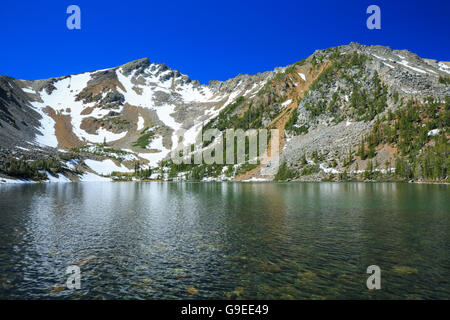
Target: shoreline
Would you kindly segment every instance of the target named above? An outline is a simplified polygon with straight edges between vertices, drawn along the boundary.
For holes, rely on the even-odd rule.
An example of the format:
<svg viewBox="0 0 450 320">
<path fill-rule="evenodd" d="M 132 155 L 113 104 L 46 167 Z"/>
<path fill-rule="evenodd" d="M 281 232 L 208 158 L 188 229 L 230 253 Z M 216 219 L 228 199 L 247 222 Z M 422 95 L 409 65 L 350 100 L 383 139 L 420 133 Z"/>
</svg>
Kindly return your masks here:
<svg viewBox="0 0 450 320">
<path fill-rule="evenodd" d="M 78 181 L 41 181 L 25 180 L 6 178 L 0 177 L 0 185 L 34 184 L 51 184 L 82 183 L 119 183 L 123 182 L 136 183 L 147 182 L 184 183 L 253 183 L 275 183 L 279 184 L 286 183 L 352 183 L 392 183 L 425 184 L 450 185 L 450 182 L 428 181 L 402 181 L 364 180 L 333 181 L 302 180 L 300 181 L 279 181 L 267 180 L 263 181 L 253 180 L 243 180 L 239 181 L 227 180 L 192 181 L 180 180 L 182 181 L 153 180 L 115 181 L 111 179 L 110 181 L 102 180 Z M 108 179 L 110 178 L 104 177 L 102 179 Z"/>
</svg>

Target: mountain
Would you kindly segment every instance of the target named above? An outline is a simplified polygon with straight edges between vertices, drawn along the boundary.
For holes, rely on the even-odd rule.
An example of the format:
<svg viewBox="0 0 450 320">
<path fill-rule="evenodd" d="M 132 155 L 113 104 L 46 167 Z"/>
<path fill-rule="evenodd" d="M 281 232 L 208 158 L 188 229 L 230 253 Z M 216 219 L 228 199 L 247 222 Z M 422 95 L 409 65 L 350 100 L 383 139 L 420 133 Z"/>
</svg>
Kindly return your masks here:
<svg viewBox="0 0 450 320">
<path fill-rule="evenodd" d="M 205 86 L 162 63 L 151 63 L 146 57 L 115 68 L 43 80 L 20 80 L 0 75 L 0 167 L 1 181 L 12 182 L 14 178 L 41 181 L 64 181 L 149 179 L 224 180 L 311 180 L 390 179 L 447 180 L 450 94 L 450 63 L 424 59 L 406 50 L 395 50 L 381 46 L 368 46 L 353 44 L 317 51 L 309 57 L 289 66 L 253 75 L 241 75 L 226 81 L 212 81 Z M 192 145 L 199 134 L 207 128 L 223 132 L 227 129 L 279 129 L 280 135 L 281 165 L 265 170 L 263 164 L 218 165 L 175 165 L 170 158 L 170 150 Z M 214 141 L 206 148 L 216 145 Z"/>
</svg>

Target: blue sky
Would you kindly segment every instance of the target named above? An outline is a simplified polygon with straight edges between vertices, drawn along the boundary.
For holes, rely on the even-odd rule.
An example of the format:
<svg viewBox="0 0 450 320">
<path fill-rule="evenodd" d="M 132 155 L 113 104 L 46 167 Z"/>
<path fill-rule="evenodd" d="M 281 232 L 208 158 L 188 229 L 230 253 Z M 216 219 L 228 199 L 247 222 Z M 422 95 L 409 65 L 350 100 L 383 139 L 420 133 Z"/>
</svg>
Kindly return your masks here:
<svg viewBox="0 0 450 320">
<path fill-rule="evenodd" d="M 31 1 L 3 0 L 0 15 L 1 48 L 0 53 L 0 74 L 23 79 L 39 79 L 112 67 L 146 56 L 153 62 L 162 62 L 204 83 L 210 80 L 225 80 L 241 73 L 256 73 L 291 64 L 313 53 L 315 49 L 347 44 L 354 41 L 366 44 L 377 44 L 390 46 L 395 49 L 408 49 L 423 57 L 449 61 L 450 26 L 449 21 L 450 1 L 439 0 L 415 1 L 394 0 L 296 1 L 233 0 L 221 1 L 214 0 L 204 1 L 133 1 L 84 1 L 79 0 L 63 1 Z M 67 30 L 66 25 L 66 7 L 76 3 L 81 9 L 81 30 Z M 381 30 L 367 30 L 366 25 L 366 9 L 371 3 L 381 7 Z"/>
</svg>

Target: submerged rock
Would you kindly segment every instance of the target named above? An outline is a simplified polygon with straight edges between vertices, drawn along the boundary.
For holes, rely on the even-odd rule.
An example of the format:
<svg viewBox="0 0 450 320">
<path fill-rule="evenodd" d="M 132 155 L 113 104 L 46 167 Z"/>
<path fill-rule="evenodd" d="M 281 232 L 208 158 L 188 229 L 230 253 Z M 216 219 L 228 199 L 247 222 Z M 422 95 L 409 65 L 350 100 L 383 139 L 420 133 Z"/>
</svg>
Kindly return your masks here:
<svg viewBox="0 0 450 320">
<path fill-rule="evenodd" d="M 66 288 L 66 286 L 62 285 L 55 285 L 53 289 L 48 292 L 51 293 L 58 293 L 65 290 Z"/>
<path fill-rule="evenodd" d="M 95 255 L 92 255 L 87 257 L 81 258 L 72 262 L 71 264 L 74 265 L 78 265 L 82 266 L 87 264 L 91 262 L 97 258 Z"/>
<path fill-rule="evenodd" d="M 244 292 L 244 288 L 242 287 L 237 287 L 233 292 L 233 294 L 237 296 L 237 297 L 241 296 Z"/>
<path fill-rule="evenodd" d="M 300 272 L 299 271 L 298 276 L 302 281 L 309 280 L 317 276 L 314 272 L 310 271 L 306 271 L 304 272 Z"/>
<path fill-rule="evenodd" d="M 418 273 L 418 270 L 415 268 L 410 267 L 406 266 L 394 266 L 393 271 L 396 273 L 405 275 L 406 274 L 414 274 Z"/>
<path fill-rule="evenodd" d="M 192 295 L 195 295 L 199 293 L 199 290 L 192 286 L 191 286 L 187 288 L 187 292 Z"/>
</svg>

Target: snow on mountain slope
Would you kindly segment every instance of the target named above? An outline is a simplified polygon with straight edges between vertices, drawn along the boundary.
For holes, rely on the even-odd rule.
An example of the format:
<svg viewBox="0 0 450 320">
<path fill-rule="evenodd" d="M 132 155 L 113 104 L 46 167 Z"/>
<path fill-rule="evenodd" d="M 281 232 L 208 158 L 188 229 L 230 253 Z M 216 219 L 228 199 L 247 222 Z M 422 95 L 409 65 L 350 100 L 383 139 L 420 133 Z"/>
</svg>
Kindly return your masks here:
<svg viewBox="0 0 450 320">
<path fill-rule="evenodd" d="M 70 76 L 57 81 L 53 84 L 54 88 L 49 94 L 44 88 L 38 93 L 40 96 L 40 101 L 31 102 L 34 109 L 41 114 L 42 118 L 41 123 L 41 129 L 42 137 L 37 136 L 36 140 L 38 143 L 52 147 L 57 147 L 58 143 L 55 130 L 55 120 L 50 117 L 46 108 L 50 108 L 59 113 L 70 117 L 71 128 L 75 135 L 82 141 L 94 143 L 111 142 L 124 137 L 126 133 L 115 134 L 107 130 L 100 128 L 96 134 L 90 134 L 81 128 L 82 120 L 89 116 L 82 114 L 84 109 L 93 107 L 94 103 L 85 104 L 81 101 L 77 101 L 76 97 L 86 86 L 91 77 L 91 72 Z M 89 115 L 100 119 L 106 115 L 105 110 L 96 110 L 95 115 Z"/>
<path fill-rule="evenodd" d="M 113 161 L 109 159 L 101 161 L 97 161 L 88 159 L 89 160 L 85 160 L 85 162 L 91 169 L 100 174 L 105 175 L 109 175 L 113 172 L 131 172 L 134 171 L 127 168 L 123 165 L 117 166 Z"/>
<path fill-rule="evenodd" d="M 62 149 L 67 149 L 84 145 L 106 143 L 112 147 L 133 152 L 142 162 L 154 167 L 181 143 L 184 147 L 193 143 L 201 129 L 202 125 L 218 115 L 221 110 L 240 96 L 255 95 L 276 72 L 269 72 L 252 76 L 242 75 L 224 82 L 214 81 L 209 85 L 202 85 L 177 71 L 169 68 L 164 64 L 149 63 L 148 59 L 140 59 L 115 68 L 89 72 L 57 78 L 35 81 L 23 81 L 23 92 L 29 97 L 31 106 L 41 117 L 35 141 L 39 145 Z M 156 139 L 145 148 L 136 146 L 136 142 L 147 127 L 155 128 Z M 103 173 L 112 168 L 106 162 L 91 168 L 98 173 Z M 105 166 L 103 171 L 99 166 Z"/>
</svg>

